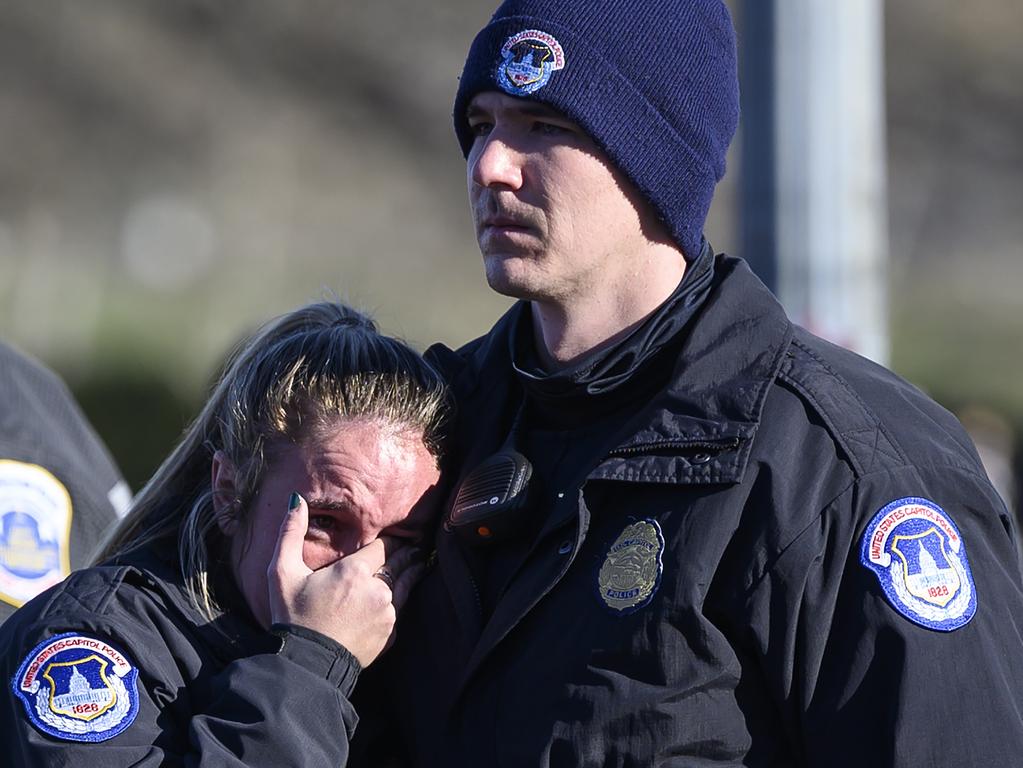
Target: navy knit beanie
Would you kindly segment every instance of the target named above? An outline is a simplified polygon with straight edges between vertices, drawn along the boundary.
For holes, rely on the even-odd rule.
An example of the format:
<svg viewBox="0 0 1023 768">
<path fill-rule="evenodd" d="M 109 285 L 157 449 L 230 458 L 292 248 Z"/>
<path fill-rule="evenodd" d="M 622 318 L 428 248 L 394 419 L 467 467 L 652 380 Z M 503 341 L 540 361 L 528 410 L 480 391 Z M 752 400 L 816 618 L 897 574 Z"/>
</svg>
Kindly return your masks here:
<svg viewBox="0 0 1023 768">
<path fill-rule="evenodd" d="M 465 64 L 454 106 L 455 131 L 466 157 L 474 139 L 465 115 L 470 100 L 481 91 L 496 90 L 549 104 L 583 127 L 652 205 L 688 258 L 700 254 L 702 231 L 716 183 L 724 175 L 726 151 L 735 132 L 739 111 L 734 29 L 727 8 L 721 0 L 506 0 L 473 42 Z"/>
</svg>

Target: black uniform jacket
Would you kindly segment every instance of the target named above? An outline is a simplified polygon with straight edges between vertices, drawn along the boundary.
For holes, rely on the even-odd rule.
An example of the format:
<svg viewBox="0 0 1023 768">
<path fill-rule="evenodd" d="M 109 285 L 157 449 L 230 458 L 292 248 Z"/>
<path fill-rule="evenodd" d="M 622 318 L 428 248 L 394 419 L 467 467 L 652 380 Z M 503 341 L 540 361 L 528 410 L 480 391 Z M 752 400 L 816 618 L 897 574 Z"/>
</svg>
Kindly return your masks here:
<svg viewBox="0 0 1023 768">
<path fill-rule="evenodd" d="M 0 622 L 41 591 L 63 579 L 73 569 L 84 567 L 107 531 L 130 501 L 130 492 L 108 452 L 63 383 L 51 370 L 0 342 Z"/>
<path fill-rule="evenodd" d="M 443 766 L 782 766 L 919 768 L 1023 765 L 1023 598 L 1018 558 L 1009 517 L 961 426 L 951 415 L 893 373 L 793 326 L 773 297 L 740 260 L 718 256 L 712 287 L 682 344 L 668 384 L 595 435 L 586 432 L 589 459 L 554 474 L 578 480 L 543 490 L 549 513 L 530 551 L 487 613 L 469 563 L 472 558 L 446 530 L 438 533 L 438 564 L 417 590 L 399 625 L 394 695 L 410 756 L 416 763 Z M 463 474 L 503 445 L 523 395 L 510 366 L 509 335 L 523 305 L 516 305 L 488 335 L 455 352 L 433 350 L 453 381 L 461 412 L 455 443 Z M 914 578 L 882 578 L 864 562 L 864 543 L 901 524 L 911 508 L 933 517 L 934 526 L 889 545 L 910 553 Z M 968 604 L 904 596 L 908 583 L 918 590 L 958 589 L 957 599 L 976 599 L 973 617 L 957 629 L 933 628 L 945 616 L 969 617 Z M 919 581 L 926 548 L 932 572 L 953 539 L 951 520 L 961 536 L 958 577 L 945 562 L 936 582 Z M 910 619 L 908 604 L 938 606 L 924 623 Z M 878 514 L 894 502 L 887 524 Z"/>
<path fill-rule="evenodd" d="M 357 719 L 347 698 L 359 673 L 359 663 L 342 647 L 312 631 L 290 626 L 273 635 L 257 627 L 246 610 L 229 610 L 210 623 L 190 603 L 175 565 L 145 550 L 122 565 L 94 567 L 78 572 L 18 610 L 0 630 L 0 664 L 7 689 L 0 696 L 0 729 L 6 766 L 79 766 L 95 768 L 130 766 L 343 766 L 347 760 L 348 741 Z M 51 736 L 35 725 L 16 689 L 24 675 L 18 668 L 39 647 L 46 648 L 48 639 L 65 633 L 111 644 L 137 671 L 137 714 L 127 727 L 115 736 L 92 742 Z M 96 722 L 69 717 L 65 709 L 62 728 L 96 729 Z M 55 679 L 54 694 L 62 690 L 60 668 L 49 671 L 44 663 L 38 676 Z M 240 606 L 241 595 L 220 584 L 219 599 Z M 109 654 L 99 653 L 92 665 L 109 662 Z M 48 710 L 61 711 L 52 694 Z M 89 659 L 77 666 L 88 677 Z M 112 682 L 111 665 L 106 663 L 106 679 Z M 44 719 L 48 712 L 45 700 L 40 705 Z M 58 655 L 49 666 L 61 667 Z M 93 679 L 92 688 L 103 688 Z"/>
</svg>

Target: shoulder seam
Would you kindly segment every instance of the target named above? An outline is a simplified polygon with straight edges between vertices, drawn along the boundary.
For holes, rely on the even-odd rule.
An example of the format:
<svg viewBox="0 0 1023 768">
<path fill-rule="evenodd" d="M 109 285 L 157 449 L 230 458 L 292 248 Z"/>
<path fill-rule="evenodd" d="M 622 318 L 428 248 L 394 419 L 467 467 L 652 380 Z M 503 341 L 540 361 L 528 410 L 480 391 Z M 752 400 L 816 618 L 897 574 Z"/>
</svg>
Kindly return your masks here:
<svg viewBox="0 0 1023 768">
<path fill-rule="evenodd" d="M 131 568 L 127 566 L 118 566 L 112 578 L 104 579 L 101 584 L 81 594 L 66 589 L 73 580 L 66 581 L 63 587 L 53 594 L 39 613 L 38 617 L 58 616 L 68 612 L 68 604 L 57 606 L 58 601 L 64 600 L 68 601 L 73 600 L 81 609 L 94 613 L 99 616 L 105 616 L 113 597 L 123 582 L 126 574 Z"/>
<path fill-rule="evenodd" d="M 820 390 L 812 385 L 808 377 L 795 375 L 794 366 L 796 356 L 790 351 L 788 362 L 779 369 L 778 378 L 808 400 L 812 404 L 847 456 L 857 477 L 871 472 L 878 456 L 900 464 L 908 464 L 909 460 L 899 445 L 880 420 L 863 400 L 833 368 L 798 339 L 793 339 L 790 349 L 797 348 L 803 357 L 825 372 L 840 388 L 846 399 L 857 405 L 866 424 L 853 428 L 843 429 L 824 402 Z"/>
</svg>

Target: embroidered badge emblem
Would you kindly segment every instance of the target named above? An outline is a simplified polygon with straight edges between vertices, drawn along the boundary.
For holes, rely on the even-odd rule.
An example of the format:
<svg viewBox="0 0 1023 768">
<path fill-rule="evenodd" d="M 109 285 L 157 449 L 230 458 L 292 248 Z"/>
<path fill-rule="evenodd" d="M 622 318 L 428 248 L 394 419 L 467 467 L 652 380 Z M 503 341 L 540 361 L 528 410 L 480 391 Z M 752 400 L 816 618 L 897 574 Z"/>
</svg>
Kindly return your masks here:
<svg viewBox="0 0 1023 768">
<path fill-rule="evenodd" d="M 659 524 L 654 520 L 640 520 L 628 525 L 611 546 L 598 575 L 598 586 L 600 598 L 610 608 L 620 613 L 630 613 L 648 604 L 657 590 L 663 568 L 662 557 L 664 542 Z"/>
<path fill-rule="evenodd" d="M 550 34 L 537 30 L 526 30 L 507 38 L 501 49 L 502 61 L 498 64 L 496 76 L 497 84 L 510 95 L 520 96 L 533 93 L 547 84 L 554 72 L 564 68 L 566 61 L 564 52 L 559 42 Z"/>
<path fill-rule="evenodd" d="M 64 486 L 47 470 L 37 465 L 9 460 L 0 460 L 0 600 L 19 607 L 40 592 L 64 579 L 70 571 L 69 547 L 72 507 L 70 496 Z"/>
<path fill-rule="evenodd" d="M 893 501 L 878 512 L 866 528 L 861 545 L 860 561 L 875 573 L 889 602 L 896 610 L 915 623 L 934 630 L 952 631 L 968 623 L 976 612 L 977 598 L 964 544 L 957 528 L 949 516 L 935 503 L 924 498 L 908 497 Z"/>
<path fill-rule="evenodd" d="M 105 641 L 72 633 L 65 633 L 47 639 L 30 652 L 22 663 L 12 682 L 14 693 L 23 700 L 29 720 L 43 733 L 64 740 L 86 742 L 97 742 L 109 739 L 124 731 L 134 720 L 138 714 L 137 670 L 122 653 Z"/>
</svg>

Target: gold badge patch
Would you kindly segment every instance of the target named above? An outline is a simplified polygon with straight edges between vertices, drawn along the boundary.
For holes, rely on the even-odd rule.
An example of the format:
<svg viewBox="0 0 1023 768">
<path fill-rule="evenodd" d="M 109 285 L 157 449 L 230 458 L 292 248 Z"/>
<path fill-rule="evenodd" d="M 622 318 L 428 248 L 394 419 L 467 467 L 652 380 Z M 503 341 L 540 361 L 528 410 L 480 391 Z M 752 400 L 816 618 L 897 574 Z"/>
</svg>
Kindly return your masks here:
<svg viewBox="0 0 1023 768">
<path fill-rule="evenodd" d="M 631 524 L 626 527 L 610 548 L 598 576 L 598 586 L 601 599 L 611 609 L 624 613 L 632 612 L 648 604 L 658 587 L 662 570 L 662 556 L 664 542 L 660 527 L 655 520 L 643 520 Z"/>
</svg>

